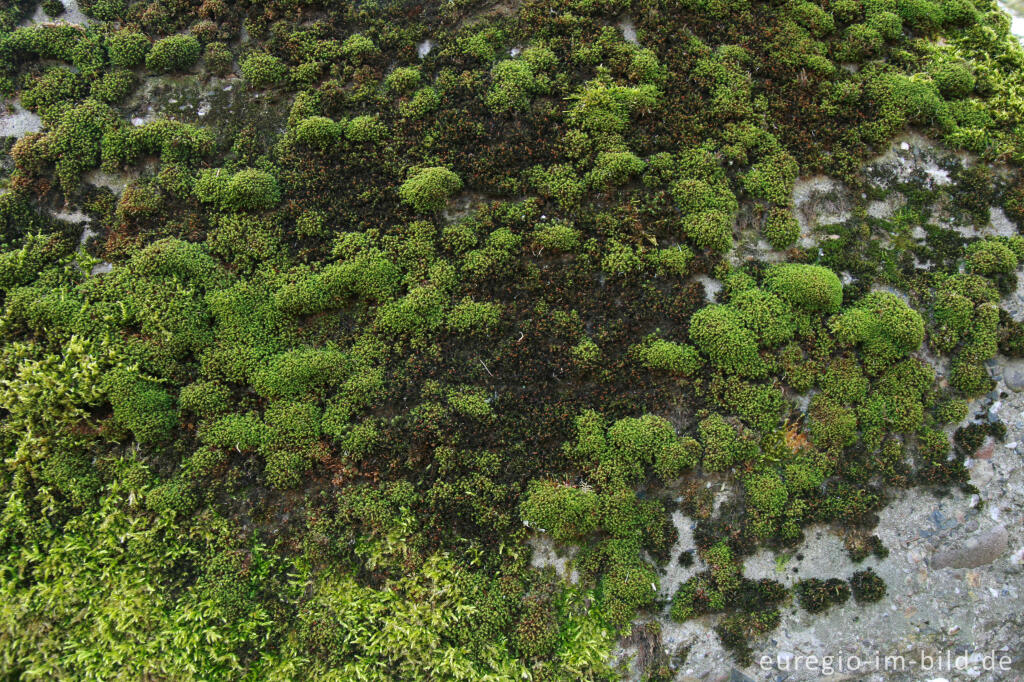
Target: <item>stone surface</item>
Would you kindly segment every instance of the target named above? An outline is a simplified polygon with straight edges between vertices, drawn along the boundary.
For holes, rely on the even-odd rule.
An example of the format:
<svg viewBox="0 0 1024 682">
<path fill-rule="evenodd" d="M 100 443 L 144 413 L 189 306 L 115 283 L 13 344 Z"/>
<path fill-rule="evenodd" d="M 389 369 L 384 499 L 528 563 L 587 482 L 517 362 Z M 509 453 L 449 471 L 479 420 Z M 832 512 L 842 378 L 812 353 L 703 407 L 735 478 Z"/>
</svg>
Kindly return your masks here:
<svg viewBox="0 0 1024 682">
<path fill-rule="evenodd" d="M 1008 534 L 1006 528 L 1000 525 L 983 535 L 969 538 L 966 543 L 936 552 L 931 561 L 931 565 L 933 569 L 950 568 L 974 568 L 992 563 L 1005 553 L 1008 547 Z"/>
</svg>

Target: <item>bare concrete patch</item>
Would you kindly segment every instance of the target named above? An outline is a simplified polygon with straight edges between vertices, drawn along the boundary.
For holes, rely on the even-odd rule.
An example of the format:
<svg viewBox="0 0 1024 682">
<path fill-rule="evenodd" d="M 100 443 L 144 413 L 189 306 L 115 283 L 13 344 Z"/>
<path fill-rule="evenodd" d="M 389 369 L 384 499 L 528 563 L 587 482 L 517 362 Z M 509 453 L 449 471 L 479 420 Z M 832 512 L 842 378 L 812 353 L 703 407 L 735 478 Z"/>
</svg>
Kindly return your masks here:
<svg viewBox="0 0 1024 682">
<path fill-rule="evenodd" d="M 573 546 L 560 547 L 546 534 L 536 533 L 527 540 L 533 551 L 530 565 L 541 570 L 551 566 L 559 577 L 575 585 L 579 578 L 577 572 L 570 569 L 570 561 L 575 556 L 577 548 Z"/>
<path fill-rule="evenodd" d="M 814 246 L 816 242 L 813 231 L 820 226 L 845 222 L 851 217 L 853 204 L 848 188 L 839 180 L 822 175 L 796 180 L 792 196 L 794 212 L 800 226 L 801 233 L 799 244 L 806 248 Z"/>
<path fill-rule="evenodd" d="M 43 125 L 42 119 L 34 113 L 22 107 L 19 101 L 9 101 L 6 105 L 6 112 L 0 116 L 0 136 L 20 138 L 29 133 L 42 131 Z"/>
<path fill-rule="evenodd" d="M 94 22 L 94 20 L 87 16 L 81 11 L 77 0 L 60 0 L 64 6 L 64 12 L 57 17 L 52 18 L 44 12 L 41 5 L 37 6 L 32 16 L 27 20 L 20 25 L 22 26 L 30 26 L 50 23 L 79 25 L 84 26 Z"/>
</svg>

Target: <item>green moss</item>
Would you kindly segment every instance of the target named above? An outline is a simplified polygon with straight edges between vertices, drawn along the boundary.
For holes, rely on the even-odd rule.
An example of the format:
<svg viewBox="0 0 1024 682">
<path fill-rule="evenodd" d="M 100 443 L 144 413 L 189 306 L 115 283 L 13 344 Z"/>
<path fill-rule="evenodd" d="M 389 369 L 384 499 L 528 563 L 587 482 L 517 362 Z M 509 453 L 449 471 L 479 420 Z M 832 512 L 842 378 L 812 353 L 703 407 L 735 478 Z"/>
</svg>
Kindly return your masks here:
<svg viewBox="0 0 1024 682">
<path fill-rule="evenodd" d="M 163 73 L 189 70 L 198 60 L 202 50 L 201 44 L 193 35 L 175 35 L 156 41 L 145 57 L 146 68 L 157 73 Z"/>
<path fill-rule="evenodd" d="M 399 197 L 406 203 L 410 205 L 419 213 L 433 213 L 441 210 L 451 196 L 461 190 L 463 185 L 462 181 L 457 174 L 446 168 L 440 166 L 423 168 L 411 175 L 398 189 Z"/>
<path fill-rule="evenodd" d="M 742 439 L 736 429 L 731 425 L 719 414 L 713 414 L 698 423 L 698 431 L 700 440 L 703 446 L 704 454 L 702 466 L 705 471 L 723 471 L 753 454 L 750 444 Z"/>
<path fill-rule="evenodd" d="M 491 110 L 497 113 L 506 113 L 526 110 L 536 95 L 547 93 L 550 89 L 550 79 L 536 69 L 533 63 L 525 58 L 499 61 L 491 70 L 492 83 L 483 100 Z"/>
<path fill-rule="evenodd" d="M 824 449 L 840 449 L 853 444 L 857 436 L 858 421 L 854 410 L 841 405 L 825 395 L 814 396 L 808 411 L 809 421 L 808 426 L 813 443 L 818 447 Z"/>
<path fill-rule="evenodd" d="M 885 582 L 871 569 L 869 568 L 862 571 L 855 572 L 852 576 L 849 581 L 854 599 L 859 603 L 872 603 L 880 601 L 886 595 L 886 587 Z"/>
<path fill-rule="evenodd" d="M 973 73 L 965 63 L 959 62 L 946 62 L 936 65 L 931 72 L 941 94 L 948 99 L 961 99 L 970 95 L 974 89 L 976 80 Z"/>
<path fill-rule="evenodd" d="M 178 402 L 181 409 L 190 411 L 202 417 L 212 416 L 226 412 L 229 408 L 230 392 L 226 386 L 216 382 L 206 381 L 208 382 L 196 382 L 183 387 L 180 392 Z"/>
<path fill-rule="evenodd" d="M 842 303 L 843 287 L 838 277 L 830 270 L 820 266 L 796 264 L 786 264 L 773 267 L 766 273 L 764 280 L 765 288 L 791 303 L 796 308 L 810 312 L 833 313 L 838 311 Z"/>
<path fill-rule="evenodd" d="M 653 339 L 649 342 L 636 347 L 632 351 L 643 366 L 653 370 L 683 376 L 692 376 L 702 367 L 703 363 L 697 350 L 692 346 L 675 343 L 661 339 Z"/>
<path fill-rule="evenodd" d="M 206 203 L 213 203 L 231 210 L 256 212 L 268 210 L 277 205 L 281 199 L 280 191 L 276 178 L 266 171 L 253 168 L 239 171 L 230 175 L 220 170 L 201 171 L 194 188 L 197 198 Z"/>
<path fill-rule="evenodd" d="M 798 221 L 788 210 L 780 208 L 773 208 L 768 212 L 762 233 L 773 249 L 782 250 L 794 244 L 800 235 L 800 227 Z"/>
<path fill-rule="evenodd" d="M 110 62 L 117 67 L 131 69 L 142 65 L 145 60 L 151 44 L 145 34 L 131 29 L 125 28 L 108 35 L 106 41 L 106 47 Z"/>
<path fill-rule="evenodd" d="M 753 378 L 764 376 L 767 371 L 767 367 L 759 355 L 756 335 L 744 326 L 743 315 L 730 306 L 718 305 L 710 305 L 698 311 L 691 320 L 689 335 L 694 344 L 709 360 L 712 365 L 732 374 Z"/>
<path fill-rule="evenodd" d="M 345 133 L 346 127 L 345 123 L 336 122 L 329 118 L 321 116 L 314 116 L 299 121 L 294 128 L 295 139 L 300 143 L 323 150 L 329 149 L 340 141 Z"/>
<path fill-rule="evenodd" d="M 380 52 L 371 38 L 359 33 L 355 33 L 351 35 L 341 44 L 340 51 L 342 55 L 357 62 L 364 60 Z"/>
<path fill-rule="evenodd" d="M 794 588 L 801 607 L 812 613 L 820 613 L 834 606 L 845 603 L 850 598 L 850 588 L 845 581 L 835 578 L 824 580 L 813 578 L 799 581 Z"/>
<path fill-rule="evenodd" d="M 774 204 L 785 205 L 789 203 L 795 181 L 799 172 L 798 163 L 789 154 L 781 153 L 769 157 L 753 165 L 742 180 L 745 189 L 754 197 L 766 200 Z"/>
<path fill-rule="evenodd" d="M 832 326 L 833 331 L 842 343 L 861 345 L 866 355 L 866 362 L 869 368 L 875 369 L 884 364 L 905 356 L 919 347 L 924 338 L 924 322 L 920 314 L 913 310 L 897 295 L 887 292 L 870 292 L 852 308 L 834 320 Z"/>
<path fill-rule="evenodd" d="M 965 252 L 968 267 L 971 272 L 986 276 L 1012 273 L 1017 268 L 1019 261 L 1018 255 L 1005 243 L 990 239 L 983 239 L 972 243 L 966 247 Z"/>
<path fill-rule="evenodd" d="M 530 526 L 551 534 L 557 540 L 566 541 L 579 539 L 596 530 L 599 520 L 598 509 L 599 499 L 596 493 L 551 481 L 536 481 L 531 484 L 526 493 L 520 506 L 520 512 L 523 518 Z"/>
<path fill-rule="evenodd" d="M 587 181 L 590 186 L 600 189 L 608 189 L 612 187 L 625 184 L 633 177 L 643 171 L 645 164 L 643 160 L 630 152 L 602 152 L 596 159 L 594 167 L 587 175 Z"/>
<path fill-rule="evenodd" d="M 140 444 L 147 445 L 161 442 L 170 438 L 178 420 L 173 397 L 156 384 L 141 378 L 136 374 L 126 370 L 112 372 L 105 380 L 105 388 L 114 413 L 114 418 L 120 425 L 129 430 Z"/>
<path fill-rule="evenodd" d="M 234 64 L 234 56 L 226 44 L 215 41 L 208 44 L 205 49 L 203 56 L 204 64 L 207 70 L 216 75 L 223 76 L 231 72 Z"/>
<path fill-rule="evenodd" d="M 729 304 L 738 311 L 744 325 L 755 333 L 759 345 L 763 347 L 775 347 L 790 341 L 796 332 L 796 321 L 789 305 L 781 298 L 769 292 L 756 288 L 751 288 L 734 294 Z"/>
</svg>

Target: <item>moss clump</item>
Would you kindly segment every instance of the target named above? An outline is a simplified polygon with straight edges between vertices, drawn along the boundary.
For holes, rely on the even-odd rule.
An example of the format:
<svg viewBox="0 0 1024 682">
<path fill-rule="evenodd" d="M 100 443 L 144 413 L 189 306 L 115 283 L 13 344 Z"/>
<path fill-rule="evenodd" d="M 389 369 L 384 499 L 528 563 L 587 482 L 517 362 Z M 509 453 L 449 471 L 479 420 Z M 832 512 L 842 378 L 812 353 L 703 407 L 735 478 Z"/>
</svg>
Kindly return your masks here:
<svg viewBox="0 0 1024 682">
<path fill-rule="evenodd" d="M 849 583 L 854 599 L 859 603 L 865 604 L 878 602 L 886 595 L 886 587 L 885 582 L 871 569 L 869 568 L 862 571 L 855 572 L 850 579 Z"/>
<path fill-rule="evenodd" d="M 178 420 L 173 398 L 155 383 L 146 380 L 127 370 L 119 370 L 110 374 L 105 381 L 105 389 L 114 412 L 114 417 L 120 425 L 132 432 L 138 442 L 145 445 L 162 442 L 170 438 Z"/>
<path fill-rule="evenodd" d="M 675 343 L 660 339 L 652 339 L 650 342 L 637 347 L 633 351 L 639 361 L 643 366 L 653 370 L 683 376 L 690 376 L 697 372 L 703 364 L 699 354 L 694 347 Z"/>
<path fill-rule="evenodd" d="M 254 52 L 243 59 L 240 64 L 241 72 L 247 83 L 252 87 L 258 89 L 270 87 L 281 83 L 287 73 L 287 67 L 281 59 L 273 55 L 262 52 Z"/>
<path fill-rule="evenodd" d="M 843 580 L 835 578 L 824 580 L 811 578 L 799 581 L 794 587 L 800 606 L 811 613 L 820 613 L 834 606 L 845 603 L 849 599 L 851 592 L 849 585 Z"/>
<path fill-rule="evenodd" d="M 403 201 L 411 206 L 419 213 L 433 213 L 441 210 L 445 205 L 450 197 L 462 189 L 463 184 L 459 176 L 447 168 L 437 166 L 419 169 L 406 180 L 398 189 L 398 195 Z"/>
<path fill-rule="evenodd" d="M 868 366 L 874 368 L 903 357 L 918 348 L 924 339 L 924 321 L 920 314 L 908 306 L 900 297 L 888 292 L 872 292 L 863 298 L 852 308 L 833 321 L 833 330 L 841 343 L 858 344 L 864 349 Z"/>
<path fill-rule="evenodd" d="M 275 177 L 267 171 L 256 169 L 245 169 L 232 174 L 226 173 L 221 170 L 214 170 L 201 172 L 194 186 L 195 195 L 203 202 L 213 203 L 230 210 L 259 212 L 271 209 L 281 201 L 280 189 Z"/>
<path fill-rule="evenodd" d="M 800 235 L 800 227 L 798 221 L 788 210 L 780 208 L 773 208 L 768 212 L 762 232 L 765 238 L 774 249 L 779 250 L 792 246 Z"/>
<path fill-rule="evenodd" d="M 150 41 L 144 33 L 130 29 L 123 29 L 109 35 L 106 40 L 106 47 L 110 62 L 116 67 L 131 69 L 142 65 L 145 61 L 151 46 Z"/>
<path fill-rule="evenodd" d="M 559 484 L 552 481 L 541 481 L 532 483 L 521 504 L 520 512 L 524 520 L 534 527 L 549 533 L 556 539 L 563 541 L 577 540 L 585 536 L 597 528 L 599 521 L 598 507 L 599 501 L 597 494 L 593 492 Z"/>
<path fill-rule="evenodd" d="M 819 313 L 833 313 L 839 311 L 843 298 L 843 287 L 838 277 L 830 270 L 822 266 L 797 264 L 786 264 L 773 267 L 766 273 L 764 280 L 765 288 L 788 301 L 795 307 L 803 311 Z"/>
<path fill-rule="evenodd" d="M 702 309 L 692 317 L 689 334 L 691 339 L 712 365 L 732 374 L 755 378 L 766 374 L 767 368 L 758 353 L 757 336 L 743 325 L 743 316 L 732 307 L 721 305 L 712 305 Z"/>
<path fill-rule="evenodd" d="M 157 73 L 164 73 L 189 70 L 198 60 L 203 47 L 193 35 L 174 35 L 157 41 L 145 56 L 146 68 Z"/>
</svg>

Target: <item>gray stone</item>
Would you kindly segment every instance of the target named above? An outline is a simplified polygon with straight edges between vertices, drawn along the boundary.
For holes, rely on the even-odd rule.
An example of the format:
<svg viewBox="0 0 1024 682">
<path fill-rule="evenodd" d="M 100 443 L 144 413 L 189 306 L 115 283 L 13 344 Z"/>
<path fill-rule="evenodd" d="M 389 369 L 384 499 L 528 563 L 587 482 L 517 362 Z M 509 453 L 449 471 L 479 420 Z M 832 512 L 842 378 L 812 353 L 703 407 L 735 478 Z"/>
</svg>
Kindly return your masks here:
<svg viewBox="0 0 1024 682">
<path fill-rule="evenodd" d="M 931 565 L 933 569 L 950 568 L 974 568 L 991 563 L 997 559 L 1008 549 L 1008 533 L 1005 527 L 1000 525 L 983 535 L 969 538 L 965 544 L 936 552 L 931 559 Z"/>
<path fill-rule="evenodd" d="M 1019 392 L 1024 391 L 1024 371 L 1020 370 L 1007 371 L 1004 376 L 1005 378 L 1005 384 L 1007 388 L 1015 392 Z"/>
<path fill-rule="evenodd" d="M 729 682 L 754 682 L 754 680 L 745 674 L 741 671 L 733 667 L 729 678 Z"/>
</svg>

